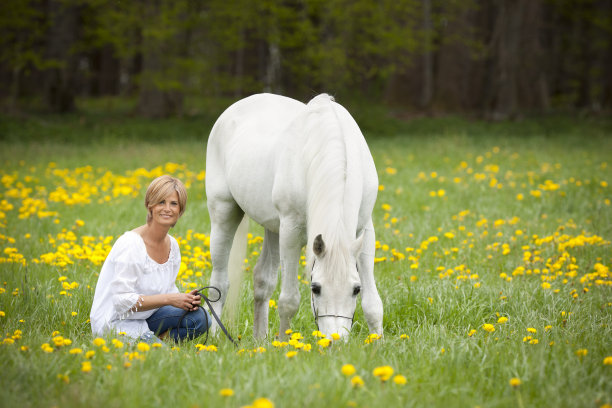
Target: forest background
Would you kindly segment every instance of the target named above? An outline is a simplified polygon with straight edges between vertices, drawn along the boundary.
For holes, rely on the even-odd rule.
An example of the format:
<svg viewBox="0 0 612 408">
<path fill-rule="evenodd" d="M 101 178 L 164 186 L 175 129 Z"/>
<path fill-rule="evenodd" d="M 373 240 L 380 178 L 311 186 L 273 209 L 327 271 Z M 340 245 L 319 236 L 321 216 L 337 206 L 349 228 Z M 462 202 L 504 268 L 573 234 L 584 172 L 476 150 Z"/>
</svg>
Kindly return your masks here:
<svg viewBox="0 0 612 408">
<path fill-rule="evenodd" d="M 255 0 L 165 0 L 147 1 L 87 0 L 3 0 L 0 4 L 0 97 L 5 111 L 33 110 L 59 112 L 75 111 L 79 98 L 118 97 L 131 100 L 130 111 L 148 117 L 197 115 L 208 109 L 194 100 L 233 100 L 262 91 L 284 94 L 305 101 L 321 91 L 338 96 L 342 104 L 361 102 L 389 105 L 400 118 L 451 113 L 472 114 L 489 119 L 510 119 L 536 113 L 569 112 L 604 114 L 612 108 L 612 1 L 608 0 L 379 0 Z"/>
</svg>

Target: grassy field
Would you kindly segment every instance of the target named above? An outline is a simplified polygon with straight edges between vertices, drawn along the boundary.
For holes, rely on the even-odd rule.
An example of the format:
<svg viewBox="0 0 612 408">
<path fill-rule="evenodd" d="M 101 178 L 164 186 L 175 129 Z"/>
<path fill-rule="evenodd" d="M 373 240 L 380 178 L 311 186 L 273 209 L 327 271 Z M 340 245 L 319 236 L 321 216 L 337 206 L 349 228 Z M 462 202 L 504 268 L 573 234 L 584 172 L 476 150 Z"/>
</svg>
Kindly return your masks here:
<svg viewBox="0 0 612 408">
<path fill-rule="evenodd" d="M 152 178 L 166 172 L 184 179 L 190 191 L 187 212 L 171 233 L 180 241 L 184 265 L 177 284 L 184 291 L 207 284 L 211 271 L 208 247 L 209 223 L 204 192 L 205 140 L 214 115 L 151 122 L 121 114 L 105 115 L 92 110 L 85 114 L 70 116 L 0 117 L 0 344 L 0 407 L 136 406 L 221 407 L 261 406 L 298 407 L 321 405 L 337 407 L 411 406 L 442 407 L 609 407 L 612 402 L 612 274 L 612 206 L 612 125 L 608 120 L 543 118 L 510 123 L 486 123 L 455 118 L 414 120 L 407 123 L 359 115 L 378 169 L 381 188 L 374 214 L 378 243 L 375 274 L 385 309 L 384 339 L 370 338 L 359 306 L 351 338 L 345 343 L 319 343 L 308 303 L 309 287 L 302 284 L 302 305 L 293 322 L 292 344 L 274 341 L 279 319 L 272 301 L 270 339 L 261 343 L 253 340 L 250 277 L 246 272 L 239 320 L 229 326 L 241 339 L 238 349 L 222 337 L 151 349 L 117 338 L 93 339 L 87 320 L 99 269 L 115 238 L 144 222 L 143 192 Z M 246 271 L 254 266 L 261 244 L 262 228 L 252 224 Z"/>
</svg>

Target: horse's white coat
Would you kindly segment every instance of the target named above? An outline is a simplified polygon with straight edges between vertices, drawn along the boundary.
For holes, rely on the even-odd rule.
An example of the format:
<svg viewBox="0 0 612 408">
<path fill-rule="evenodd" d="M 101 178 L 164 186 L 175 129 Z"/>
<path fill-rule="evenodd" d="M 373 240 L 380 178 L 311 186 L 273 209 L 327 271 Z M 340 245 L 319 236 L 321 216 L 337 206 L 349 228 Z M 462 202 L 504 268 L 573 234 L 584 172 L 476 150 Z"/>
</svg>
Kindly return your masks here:
<svg viewBox="0 0 612 408">
<path fill-rule="evenodd" d="M 320 331 L 329 336 L 333 333 L 344 335 L 349 332 L 356 303 L 356 291 L 361 287 L 362 307 L 371 332 L 382 334 L 383 307 L 373 276 L 375 238 L 371 216 L 378 189 L 378 179 L 373 160 L 359 127 L 348 112 L 327 95 L 319 95 L 306 105 L 293 99 L 271 94 L 258 94 L 236 102 L 221 115 L 212 129 L 207 148 L 206 177 L 206 190 L 211 223 L 211 252 L 213 268 L 211 283 L 223 292 L 222 300 L 215 307 L 217 313 L 221 312 L 229 284 L 227 270 L 229 253 L 236 230 L 245 213 L 265 228 L 263 248 L 254 271 L 254 336 L 260 338 L 267 336 L 269 300 L 276 285 L 279 262 L 281 269 L 281 291 L 279 299 L 280 333 L 284 334 L 299 306 L 298 269 L 302 247 L 307 244 L 307 272 L 312 270 L 311 283 L 320 286 L 320 294 L 312 296 L 313 311 L 319 314 L 318 324 Z M 324 251 L 317 255 L 313 251 L 313 241 L 320 234 L 324 243 Z"/>
</svg>

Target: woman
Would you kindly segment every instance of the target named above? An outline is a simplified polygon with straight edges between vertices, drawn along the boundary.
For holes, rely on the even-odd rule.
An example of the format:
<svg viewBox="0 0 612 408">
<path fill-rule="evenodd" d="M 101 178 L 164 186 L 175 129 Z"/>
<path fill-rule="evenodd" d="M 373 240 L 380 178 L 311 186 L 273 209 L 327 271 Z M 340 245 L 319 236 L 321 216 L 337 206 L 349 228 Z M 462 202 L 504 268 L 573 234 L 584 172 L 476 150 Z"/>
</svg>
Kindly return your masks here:
<svg viewBox="0 0 612 408">
<path fill-rule="evenodd" d="M 133 338 L 148 342 L 157 342 L 169 336 L 176 341 L 199 336 L 208 330 L 210 323 L 210 317 L 204 309 L 199 306 L 201 301 L 195 290 L 190 293 L 180 293 L 175 283 L 181 262 L 180 250 L 177 241 L 167 233 L 176 223 L 185 210 L 187 195 L 186 190 L 181 181 L 165 174 L 152 181 L 147 190 L 145 197 L 145 206 L 148 211 L 146 224 L 125 233 L 117 240 L 103 265 L 96 288 L 90 319 L 94 335 L 103 335 L 110 332 L 124 333 Z M 179 320 L 187 312 L 179 327 Z"/>
</svg>

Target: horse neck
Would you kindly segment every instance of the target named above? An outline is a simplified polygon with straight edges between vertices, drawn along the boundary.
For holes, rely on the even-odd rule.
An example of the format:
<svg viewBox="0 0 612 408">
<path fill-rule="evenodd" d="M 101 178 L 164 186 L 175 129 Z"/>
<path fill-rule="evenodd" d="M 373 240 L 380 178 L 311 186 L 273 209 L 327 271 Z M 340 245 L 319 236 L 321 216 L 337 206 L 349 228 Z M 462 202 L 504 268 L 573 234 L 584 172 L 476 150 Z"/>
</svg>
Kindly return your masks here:
<svg viewBox="0 0 612 408">
<path fill-rule="evenodd" d="M 306 173 L 308 205 L 307 215 L 308 247 L 309 252 L 315 237 L 321 233 L 329 253 L 334 253 L 336 257 L 344 258 L 348 252 L 349 240 L 348 228 L 345 211 L 345 199 L 347 180 L 347 149 L 341 124 L 330 103 L 318 108 L 308 116 L 304 149 L 304 156 L 307 160 Z M 340 258 L 335 262 L 341 262 Z"/>
</svg>

